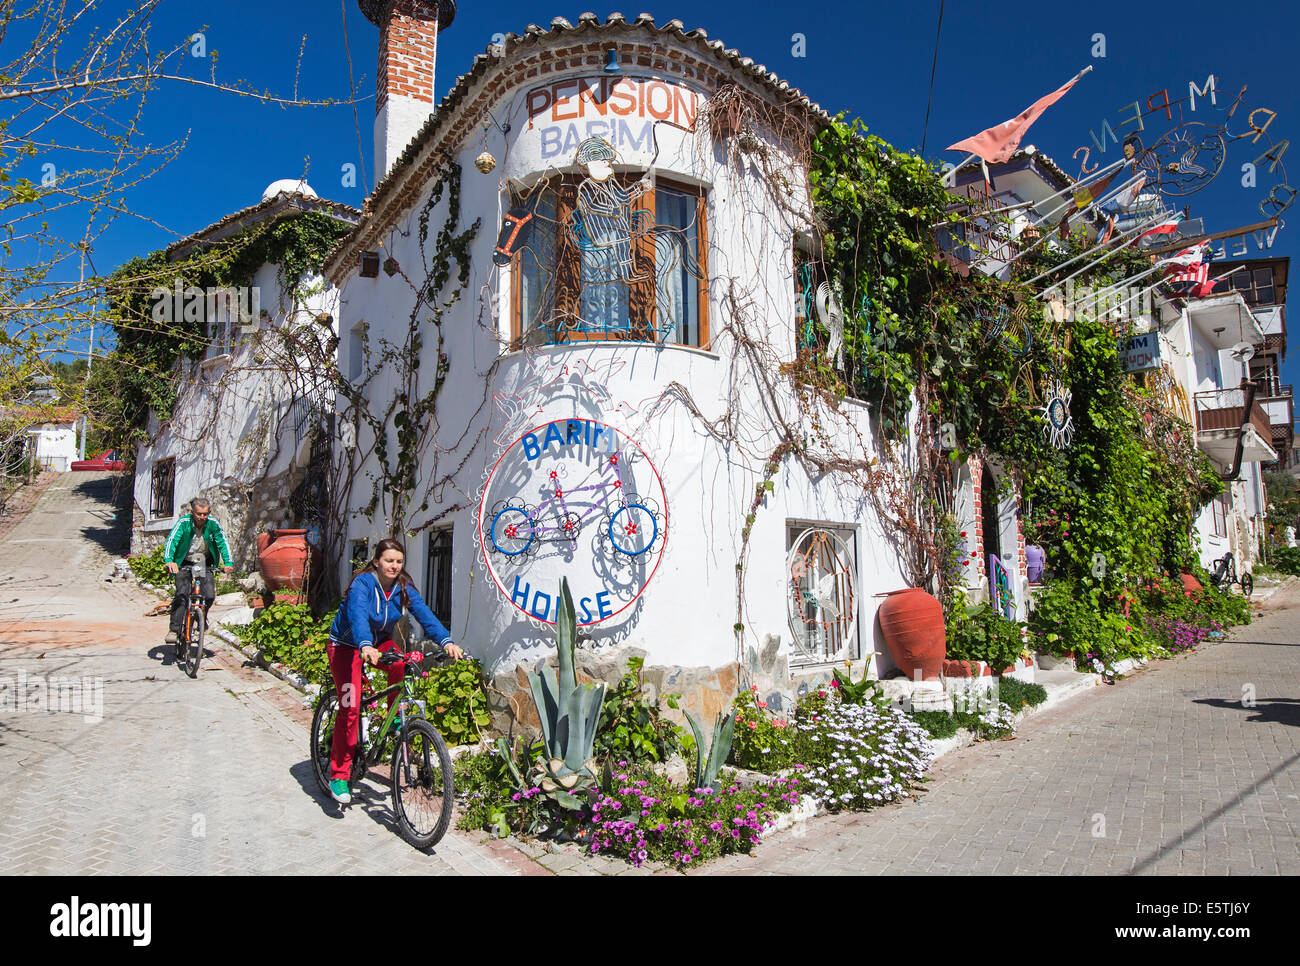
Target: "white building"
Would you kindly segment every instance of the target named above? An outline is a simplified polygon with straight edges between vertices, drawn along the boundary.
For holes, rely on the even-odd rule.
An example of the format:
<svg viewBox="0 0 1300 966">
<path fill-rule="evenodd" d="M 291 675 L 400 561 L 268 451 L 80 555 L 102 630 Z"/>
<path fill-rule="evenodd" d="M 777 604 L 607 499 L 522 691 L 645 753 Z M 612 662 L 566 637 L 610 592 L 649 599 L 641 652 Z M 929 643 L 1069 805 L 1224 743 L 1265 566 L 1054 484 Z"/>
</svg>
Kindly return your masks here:
<svg viewBox="0 0 1300 966">
<path fill-rule="evenodd" d="M 874 451 L 867 407 L 850 399 L 837 409 L 798 391 L 780 368 L 796 358 L 796 249 L 807 244 L 807 179 L 795 145 L 827 116 L 788 84 L 697 30 L 615 15 L 529 28 L 478 57 L 439 106 L 402 77 L 431 77 L 438 24 L 431 5 L 397 2 L 382 27 L 376 140 L 381 176 L 356 230 L 333 252 L 325 273 L 339 289 L 340 373 L 353 387 L 350 403 L 341 399 L 336 478 L 351 491 L 335 560 L 355 559 L 392 531 L 405 534 L 408 568 L 454 635 L 498 673 L 543 656 L 553 639 L 557 584 L 568 578 L 583 634 L 598 644 L 629 644 L 645 650 L 656 681 L 706 711 L 725 704 L 749 680 L 777 692 L 797 686 L 789 670 L 824 678 L 830 665 L 878 654 L 882 673 L 893 668 L 875 621 L 879 593 L 909 586 L 903 549 L 882 524 L 865 481 Z"/>
<path fill-rule="evenodd" d="M 201 311 L 212 341 L 202 359 L 180 359 L 178 398 L 170 418 L 163 422 L 151 411 L 148 428 L 149 441 L 138 446 L 135 462 L 133 552 L 146 551 L 161 543 L 193 497 L 207 497 L 224 529 L 237 567 L 254 568 L 256 528 L 319 525 L 321 492 L 327 474 L 328 430 L 334 406 L 329 374 L 335 334 L 336 291 L 318 275 L 295 279 L 290 287 L 277 264 L 267 263 L 256 270 L 250 287 L 207 291 L 186 284 L 155 292 L 154 312 Z M 306 182 L 283 180 L 269 184 L 260 202 L 226 217 L 166 249 L 173 262 L 201 248 L 284 219 L 315 212 L 354 225 L 360 213 L 346 205 L 318 198 Z"/>
<path fill-rule="evenodd" d="M 1267 501 L 1264 494 L 1261 464 L 1278 460 L 1278 452 L 1271 446 L 1272 427 L 1251 377 L 1250 361 L 1265 345 L 1265 330 L 1239 292 L 1230 291 L 1200 299 L 1164 301 L 1160 306 L 1161 352 L 1181 390 L 1179 403 L 1189 410 L 1185 415 L 1196 434 L 1196 445 L 1212 460 L 1225 482 L 1225 491 L 1202 510 L 1195 521 L 1201 563 L 1212 571 L 1214 561 L 1231 551 L 1236 561 L 1238 574 L 1251 570 L 1259 555 L 1259 541 L 1265 526 Z"/>
</svg>

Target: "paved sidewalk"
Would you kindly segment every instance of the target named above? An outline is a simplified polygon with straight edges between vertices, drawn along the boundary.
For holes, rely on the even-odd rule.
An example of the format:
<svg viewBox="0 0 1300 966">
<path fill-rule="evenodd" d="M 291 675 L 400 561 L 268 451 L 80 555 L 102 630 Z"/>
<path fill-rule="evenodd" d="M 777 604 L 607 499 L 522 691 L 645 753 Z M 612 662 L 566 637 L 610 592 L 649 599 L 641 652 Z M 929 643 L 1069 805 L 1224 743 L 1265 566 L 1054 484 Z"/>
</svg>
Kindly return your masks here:
<svg viewBox="0 0 1300 966">
<path fill-rule="evenodd" d="M 774 836 L 751 857 L 728 857 L 701 869 L 699 874 L 1300 874 L 1300 608 L 1273 612 L 1238 630 L 1235 640 L 1211 645 L 1027 718 L 1017 740 L 978 744 L 937 761 L 918 800 L 869 812 L 815 819 L 804 828 Z M 1242 695 L 1253 687 L 1255 706 L 1242 707 Z"/>
<path fill-rule="evenodd" d="M 411 848 L 394 832 L 388 790 L 373 784 L 345 815 L 319 793 L 306 758 L 307 735 L 302 716 L 283 713 L 297 701 L 288 685 L 215 655 L 192 681 L 173 663 L 173 647 L 162 644 L 166 619 L 140 616 L 156 601 L 132 584 L 105 582 L 112 540 L 120 533 L 111 503 L 111 474 L 65 474 L 51 486 L 36 509 L 0 545 L 0 680 L 26 674 L 29 685 L 58 677 L 91 683 L 90 718 L 94 716 L 94 682 L 102 682 L 102 721 L 88 721 L 85 714 L 42 710 L 0 711 L 0 851 L 7 871 L 22 873 L 292 873 L 469 874 L 510 872 L 528 862 L 453 831 L 428 856 Z"/>
</svg>

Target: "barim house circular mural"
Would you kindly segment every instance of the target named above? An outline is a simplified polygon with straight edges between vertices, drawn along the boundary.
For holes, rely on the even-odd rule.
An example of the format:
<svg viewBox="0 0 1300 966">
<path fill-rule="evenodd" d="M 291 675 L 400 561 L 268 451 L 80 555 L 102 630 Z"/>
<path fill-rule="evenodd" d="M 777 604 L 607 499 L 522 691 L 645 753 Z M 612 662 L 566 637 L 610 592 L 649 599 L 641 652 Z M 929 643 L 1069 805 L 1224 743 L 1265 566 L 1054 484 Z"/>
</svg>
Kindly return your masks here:
<svg viewBox="0 0 1300 966">
<path fill-rule="evenodd" d="M 523 434 L 505 450 L 489 474 L 479 508 L 478 531 L 484 563 L 504 598 L 529 618 L 555 624 L 560 583 L 567 576 L 578 625 L 592 625 L 612 620 L 634 603 L 656 571 L 667 540 L 666 497 L 659 474 L 640 445 L 611 426 L 590 419 L 570 418 L 545 423 Z"/>
</svg>

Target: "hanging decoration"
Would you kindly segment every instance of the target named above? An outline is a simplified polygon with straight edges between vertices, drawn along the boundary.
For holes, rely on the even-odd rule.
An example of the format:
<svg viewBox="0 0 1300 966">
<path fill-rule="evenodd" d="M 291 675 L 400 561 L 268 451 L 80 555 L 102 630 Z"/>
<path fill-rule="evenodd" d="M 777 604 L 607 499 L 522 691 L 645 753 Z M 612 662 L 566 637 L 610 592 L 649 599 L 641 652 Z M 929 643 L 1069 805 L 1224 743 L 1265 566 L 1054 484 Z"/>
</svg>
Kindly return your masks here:
<svg viewBox="0 0 1300 966">
<path fill-rule="evenodd" d="M 1045 395 L 1045 404 L 1041 410 L 1045 422 L 1043 431 L 1052 446 L 1062 451 L 1070 445 L 1074 430 L 1070 408 L 1073 396 L 1059 376 L 1054 375 L 1048 385 Z"/>
<path fill-rule="evenodd" d="M 482 174 L 487 174 L 494 170 L 497 162 L 494 156 L 485 149 L 475 160 L 475 166 Z"/>
</svg>

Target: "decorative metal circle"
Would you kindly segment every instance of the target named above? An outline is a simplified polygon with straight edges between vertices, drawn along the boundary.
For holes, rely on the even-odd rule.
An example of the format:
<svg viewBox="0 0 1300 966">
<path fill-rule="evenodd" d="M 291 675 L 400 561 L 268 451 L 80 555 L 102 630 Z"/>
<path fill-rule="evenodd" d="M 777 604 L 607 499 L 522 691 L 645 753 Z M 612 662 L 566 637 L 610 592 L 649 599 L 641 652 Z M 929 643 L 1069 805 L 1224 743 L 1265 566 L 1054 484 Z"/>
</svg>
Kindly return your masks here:
<svg viewBox="0 0 1300 966">
<path fill-rule="evenodd" d="M 787 602 L 789 623 L 796 649 L 806 655 L 830 660 L 838 658 L 851 647 L 857 604 L 856 577 L 852 552 L 839 535 L 827 529 L 814 527 L 806 530 L 795 540 L 787 557 Z"/>
<path fill-rule="evenodd" d="M 1051 445 L 1058 449 L 1064 449 L 1070 445 L 1074 430 L 1070 409 L 1072 395 L 1059 379 L 1054 379 L 1049 385 L 1045 397 L 1045 404 L 1041 411 L 1045 421 L 1043 430 Z"/>
<path fill-rule="evenodd" d="M 489 527 L 489 536 L 494 550 L 509 557 L 525 553 L 532 547 L 536 536 L 536 524 L 523 507 L 515 505 L 507 505 L 496 512 Z"/>
<path fill-rule="evenodd" d="M 1138 161 L 1139 169 L 1147 171 L 1149 180 L 1164 194 L 1179 197 L 1191 194 L 1205 187 L 1215 179 L 1224 166 L 1227 150 L 1221 129 L 1203 122 L 1191 120 L 1167 132 L 1140 156 Z"/>
<path fill-rule="evenodd" d="M 620 507 L 609 517 L 608 531 L 611 542 L 615 549 L 629 556 L 638 556 L 649 551 L 658 538 L 658 522 L 654 513 L 644 505 L 637 503 L 630 503 Z M 625 514 L 624 518 L 619 523 L 619 517 Z M 646 540 L 647 524 L 649 536 Z"/>
</svg>

